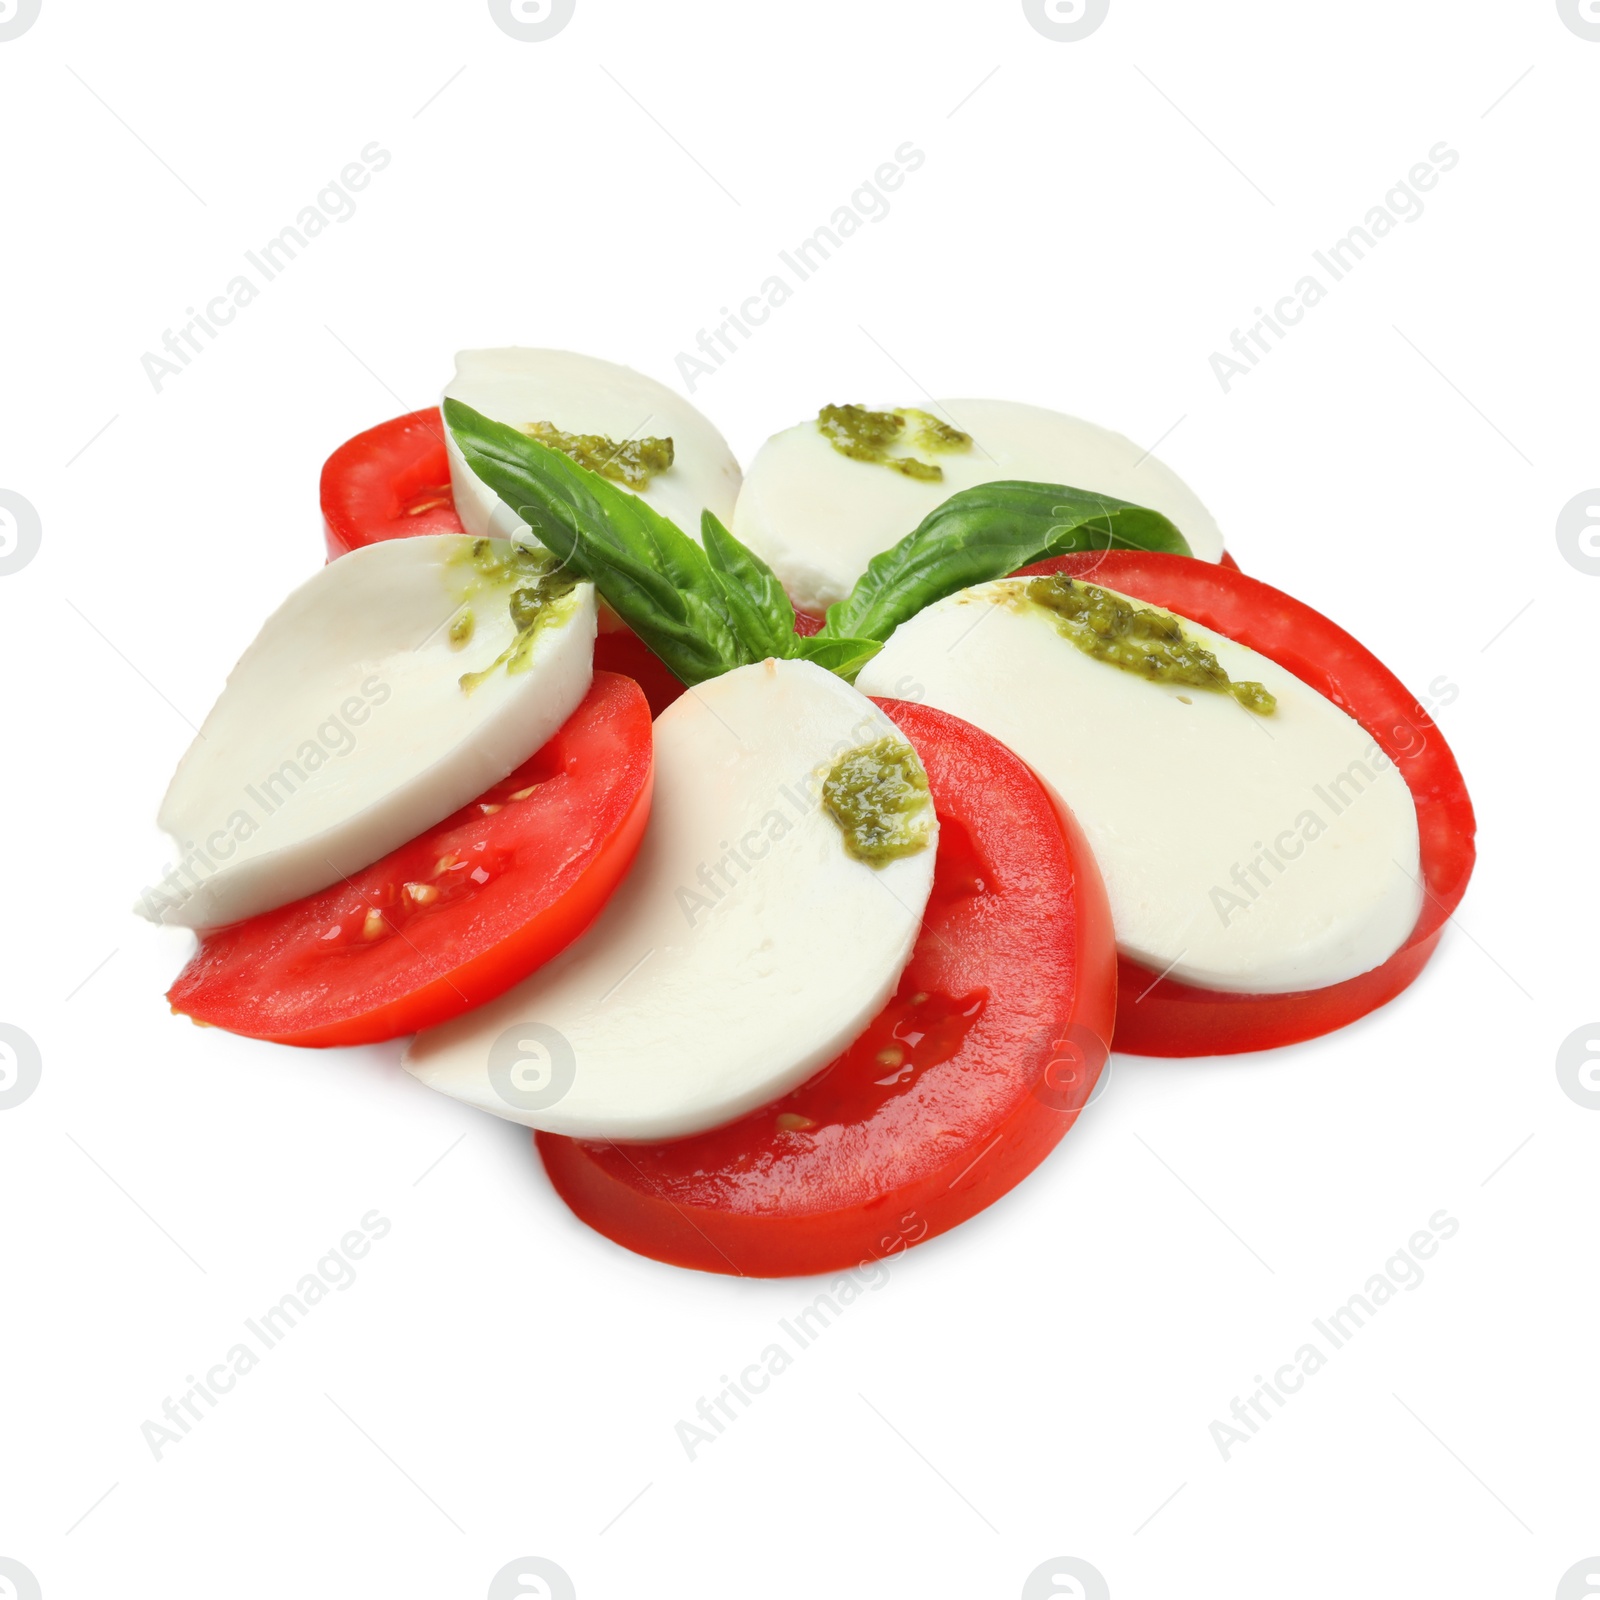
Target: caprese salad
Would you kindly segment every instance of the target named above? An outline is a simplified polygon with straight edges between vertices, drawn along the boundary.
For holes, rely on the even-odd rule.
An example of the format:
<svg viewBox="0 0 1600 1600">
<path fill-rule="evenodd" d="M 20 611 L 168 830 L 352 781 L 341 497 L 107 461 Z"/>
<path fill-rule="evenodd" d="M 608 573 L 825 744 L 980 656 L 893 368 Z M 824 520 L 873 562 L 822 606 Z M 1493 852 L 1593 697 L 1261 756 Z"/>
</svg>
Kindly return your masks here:
<svg viewBox="0 0 1600 1600">
<path fill-rule="evenodd" d="M 465 351 L 441 405 L 374 427 L 334 451 L 321 477 L 329 562 L 281 605 L 245 652 L 173 778 L 158 817 L 181 857 L 139 909 L 199 935 L 168 1000 L 194 1022 L 285 1045 L 330 1046 L 408 1038 L 402 1064 L 421 1083 L 532 1130 L 556 1191 L 593 1228 L 645 1256 L 715 1272 L 772 1276 L 842 1269 L 946 1231 L 1014 1187 L 1069 1130 L 1112 1048 L 1176 1057 L 1262 1049 L 1327 1033 L 1390 1000 L 1418 975 L 1464 891 L 1473 861 L 1473 814 L 1459 770 L 1424 708 L 1366 649 L 1305 605 L 1238 571 L 1211 516 L 1176 475 L 1122 436 L 1033 406 L 961 400 L 892 408 L 832 404 L 763 445 L 746 478 L 714 426 L 674 392 L 628 369 L 564 351 Z"/>
</svg>

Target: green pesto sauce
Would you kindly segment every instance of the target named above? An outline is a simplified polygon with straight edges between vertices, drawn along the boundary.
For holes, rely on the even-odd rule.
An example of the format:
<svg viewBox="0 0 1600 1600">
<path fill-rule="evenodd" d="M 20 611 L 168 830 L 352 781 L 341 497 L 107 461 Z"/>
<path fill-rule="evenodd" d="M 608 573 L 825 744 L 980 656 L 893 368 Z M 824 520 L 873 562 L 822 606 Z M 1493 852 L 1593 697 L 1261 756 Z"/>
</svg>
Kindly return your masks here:
<svg viewBox="0 0 1600 1600">
<path fill-rule="evenodd" d="M 531 665 L 535 642 L 541 630 L 565 621 L 573 609 L 572 597 L 579 581 L 560 568 L 551 554 L 502 541 L 476 539 L 450 561 L 451 566 L 462 570 L 465 580 L 458 595 L 463 607 L 452 623 L 448 635 L 454 648 L 463 648 L 475 634 L 477 603 L 505 596 L 516 637 L 486 668 L 461 675 L 460 686 L 468 694 L 503 665 L 509 674 L 524 671 Z"/>
<path fill-rule="evenodd" d="M 1249 711 L 1269 716 L 1276 708 L 1276 699 L 1259 681 L 1232 681 L 1211 651 L 1186 635 L 1177 620 L 1162 612 L 1141 608 L 1106 590 L 1059 574 L 1031 579 L 1025 588 L 1026 597 L 1052 614 L 1059 632 L 1087 655 L 1159 683 L 1178 684 L 1230 695 Z"/>
<path fill-rule="evenodd" d="M 676 456 L 672 438 L 645 437 L 617 442 L 600 435 L 566 433 L 547 421 L 527 423 L 522 430 L 538 441 L 562 453 L 581 466 L 637 492 L 647 488 L 652 478 L 672 468 Z"/>
<path fill-rule="evenodd" d="M 925 454 L 970 449 L 971 437 L 928 413 L 912 408 L 894 411 L 873 411 L 857 405 L 826 405 L 818 412 L 817 427 L 834 449 L 852 459 L 882 465 L 920 481 L 943 481 L 943 467 L 906 451 L 920 451 Z"/>
<path fill-rule="evenodd" d="M 822 802 L 840 828 L 847 854 L 878 869 L 891 861 L 920 852 L 929 845 L 932 811 L 926 775 L 912 747 L 901 739 L 886 737 L 845 753 L 831 766 L 823 783 Z"/>
</svg>

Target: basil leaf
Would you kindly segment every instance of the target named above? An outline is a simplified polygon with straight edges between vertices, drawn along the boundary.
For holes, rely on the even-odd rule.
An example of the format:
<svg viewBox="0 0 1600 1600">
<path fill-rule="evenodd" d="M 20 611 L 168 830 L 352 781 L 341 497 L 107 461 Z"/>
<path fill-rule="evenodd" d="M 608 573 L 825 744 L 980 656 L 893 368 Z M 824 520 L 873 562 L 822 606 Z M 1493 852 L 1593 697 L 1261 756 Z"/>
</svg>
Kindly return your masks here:
<svg viewBox="0 0 1600 1600">
<path fill-rule="evenodd" d="M 445 399 L 444 416 L 470 468 L 514 510 L 562 563 L 595 585 L 602 597 L 684 683 L 691 685 L 763 657 L 748 647 L 705 554 L 687 535 L 645 503 L 514 428 L 495 422 L 455 399 Z"/>
<path fill-rule="evenodd" d="M 860 670 L 882 647 L 882 641 L 867 638 L 818 636 L 795 637 L 791 656 L 813 662 L 852 684 Z"/>
<path fill-rule="evenodd" d="M 794 609 L 773 571 L 728 531 L 708 508 L 701 514 L 702 548 L 707 562 L 721 590 L 724 605 L 735 622 L 744 644 L 758 652 L 756 659 L 789 657 L 795 654 Z"/>
<path fill-rule="evenodd" d="M 930 604 L 970 586 L 1006 576 L 1036 560 L 1077 551 L 1130 548 L 1192 554 L 1179 529 L 1162 514 L 1115 498 L 1064 486 L 1001 480 L 954 493 L 898 544 L 874 557 L 848 597 L 829 608 L 821 637 L 861 637 L 886 641 L 895 628 Z"/>
</svg>

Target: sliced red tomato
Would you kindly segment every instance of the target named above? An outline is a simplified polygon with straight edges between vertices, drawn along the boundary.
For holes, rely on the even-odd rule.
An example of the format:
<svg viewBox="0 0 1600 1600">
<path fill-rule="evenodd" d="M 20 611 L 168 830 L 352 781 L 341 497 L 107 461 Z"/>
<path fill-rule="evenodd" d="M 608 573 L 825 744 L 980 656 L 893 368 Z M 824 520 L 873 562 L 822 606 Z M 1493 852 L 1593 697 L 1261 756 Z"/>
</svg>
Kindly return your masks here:
<svg viewBox="0 0 1600 1600">
<path fill-rule="evenodd" d="M 753 1114 L 708 1133 L 661 1145 L 620 1145 L 537 1134 L 537 1144 L 557 1192 L 585 1222 L 622 1245 L 655 1259 L 721 1273 L 776 1277 L 841 1269 L 885 1256 L 945 1231 L 994 1202 L 1034 1169 L 1073 1124 L 1105 1060 L 1115 1004 L 1114 944 L 1104 887 L 1081 835 L 1023 763 L 994 739 L 945 712 L 895 701 L 879 701 L 920 752 L 941 826 L 934 886 L 914 953 L 893 998 L 854 1044 L 806 1084 Z"/>
<path fill-rule="evenodd" d="M 637 685 L 625 677 L 597 672 L 588 695 L 554 737 L 511 775 L 434 828 L 337 886 L 208 934 L 167 995 L 174 1011 L 242 1035 L 305 1046 L 353 1045 L 391 1038 L 436 1025 L 492 999 L 559 952 L 591 923 L 630 867 L 648 818 L 653 770 L 652 728 L 648 707 Z"/>
<path fill-rule="evenodd" d="M 442 415 L 438 408 L 428 408 L 380 424 L 343 443 L 329 458 L 322 469 L 320 491 L 329 559 L 366 545 L 401 537 L 464 532 L 454 506 Z"/>
<path fill-rule="evenodd" d="M 1352 1022 L 1393 998 L 1412 982 L 1425 965 L 1465 891 L 1475 860 L 1475 817 L 1461 772 L 1442 734 L 1418 701 L 1382 663 L 1349 634 L 1301 602 L 1233 569 L 1166 554 L 1117 551 L 1062 557 L 1023 569 L 1024 575 L 1064 572 L 1172 611 L 1262 653 L 1322 694 L 1363 726 L 1398 769 L 1416 801 L 1425 904 L 1406 943 L 1382 965 L 1336 985 L 1290 994 L 1250 995 L 1193 988 L 1121 959 L 1115 1044 L 1118 1050 L 1154 1056 L 1192 1056 L 1268 1049 L 1318 1036 Z"/>
</svg>

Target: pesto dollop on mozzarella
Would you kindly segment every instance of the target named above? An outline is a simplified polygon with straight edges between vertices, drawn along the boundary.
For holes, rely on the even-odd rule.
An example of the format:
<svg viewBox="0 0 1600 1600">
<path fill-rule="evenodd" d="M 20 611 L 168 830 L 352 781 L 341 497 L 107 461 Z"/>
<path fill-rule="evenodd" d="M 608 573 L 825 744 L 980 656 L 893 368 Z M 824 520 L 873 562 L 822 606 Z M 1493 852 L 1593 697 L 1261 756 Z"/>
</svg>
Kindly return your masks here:
<svg viewBox="0 0 1600 1600">
<path fill-rule="evenodd" d="M 740 467 L 719 432 L 692 404 L 662 384 L 632 369 L 574 352 L 514 347 L 458 352 L 455 376 L 443 391 L 494 420 L 518 428 L 594 470 L 609 468 L 604 474 L 651 505 L 694 539 L 699 537 L 701 511 L 708 508 L 725 524 L 731 520 L 741 480 Z M 447 429 L 447 444 L 456 509 L 467 532 L 511 539 L 528 533 L 527 526 L 472 472 Z"/>
<path fill-rule="evenodd" d="M 392 540 L 360 548 L 320 569 L 269 617 L 236 666 L 171 782 L 157 819 L 178 845 L 179 865 L 141 897 L 140 909 L 154 920 L 201 928 L 233 922 L 302 897 L 364 867 L 446 817 L 514 769 L 554 734 L 588 692 L 597 610 L 592 586 L 553 575 L 547 556 L 519 552 L 503 542 L 444 535 Z"/>
<path fill-rule="evenodd" d="M 1223 555 L 1223 534 L 1194 493 L 1163 463 L 1135 442 L 1092 423 L 1032 405 L 997 400 L 951 399 L 885 411 L 838 405 L 769 439 L 756 454 L 739 495 L 731 530 L 770 564 L 798 606 L 818 614 L 848 593 L 873 556 L 895 545 L 951 494 L 988 482 L 1018 480 L 1057 484 L 1105 494 L 1161 512 L 1180 529 L 1196 558 L 1215 562 Z"/>
<path fill-rule="evenodd" d="M 1062 635 L 1059 615 L 1028 597 L 1029 580 L 1005 580 L 972 588 L 935 604 L 899 628 L 857 680 L 862 692 L 924 700 L 987 731 L 1018 753 L 1070 808 L 1084 830 L 1106 882 L 1120 951 L 1143 966 L 1187 984 L 1231 992 L 1278 993 L 1329 986 L 1378 966 L 1405 942 L 1421 910 L 1418 822 L 1410 790 L 1369 733 L 1338 707 L 1267 657 L 1182 617 L 1174 618 L 1183 637 L 1210 652 L 1231 684 L 1272 700 L 1270 715 L 1249 707 L 1229 692 L 1213 692 L 1103 660 Z"/>
</svg>

